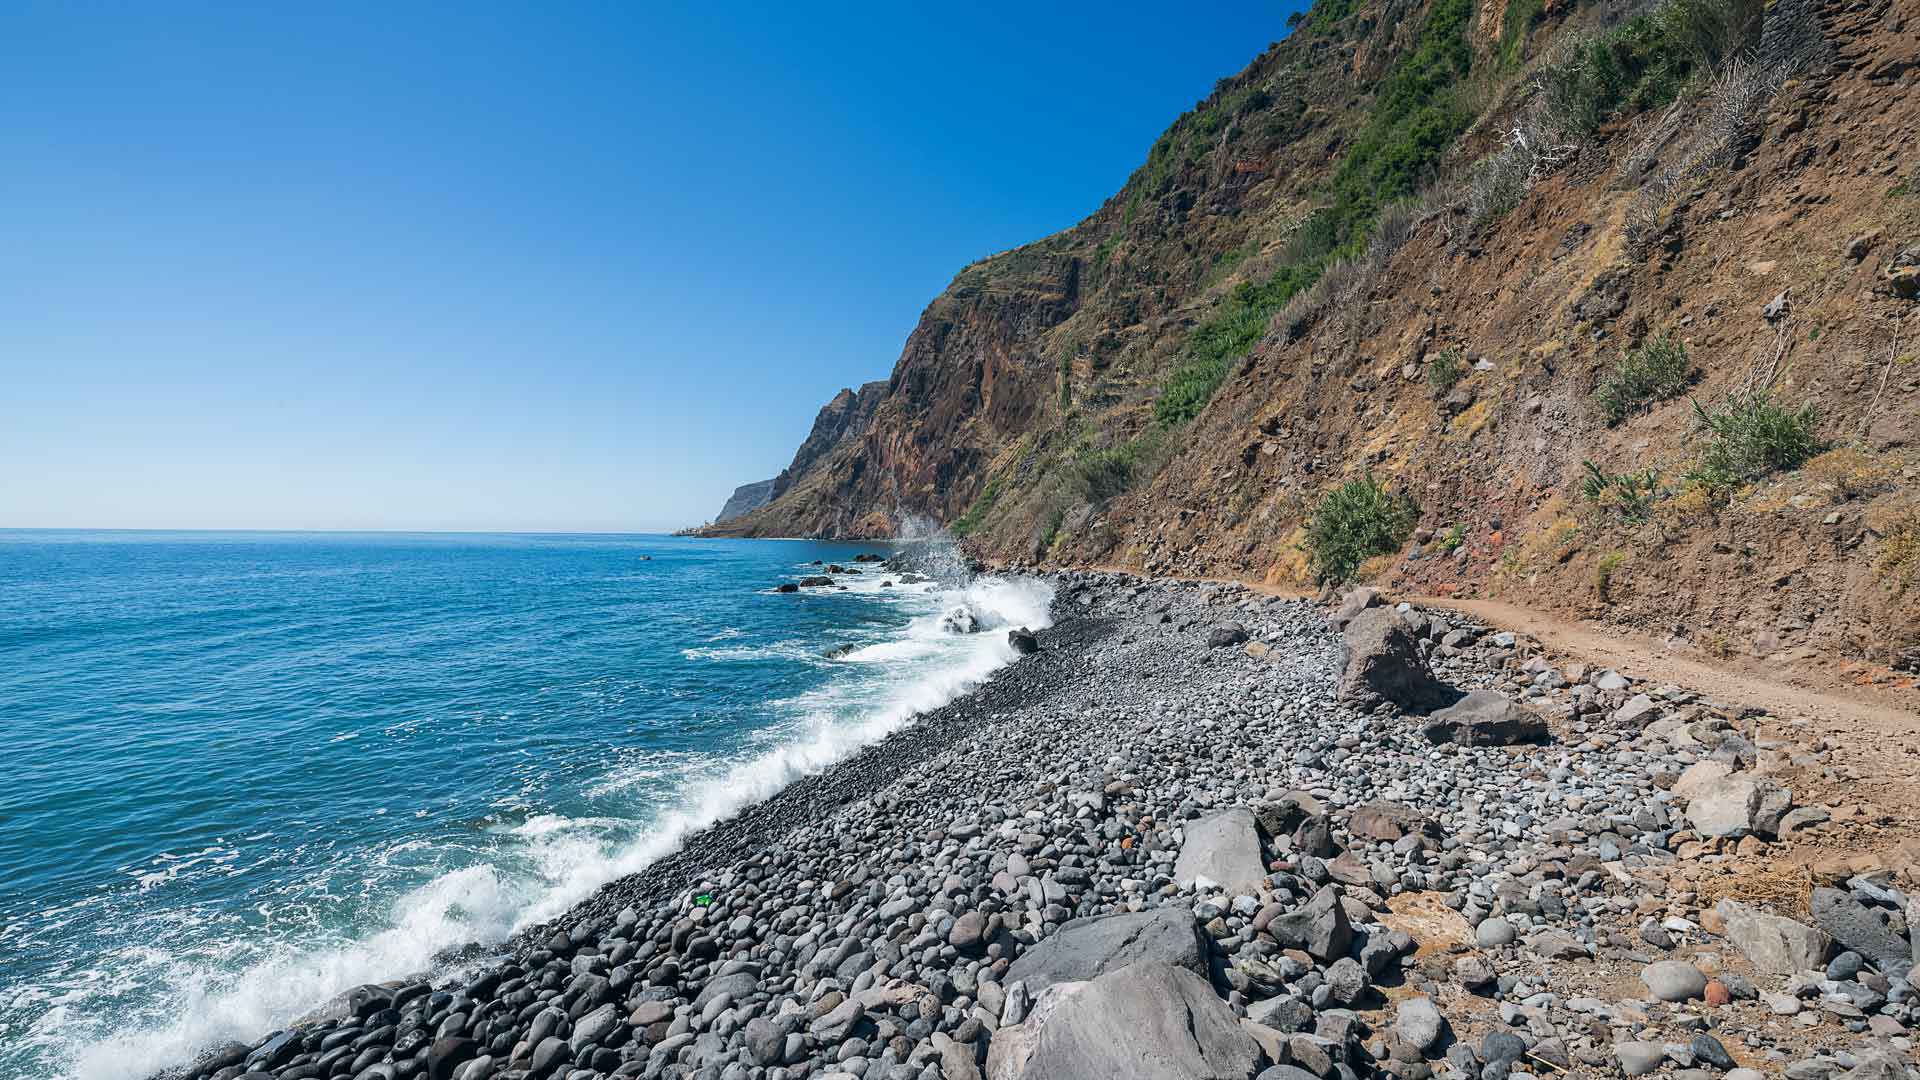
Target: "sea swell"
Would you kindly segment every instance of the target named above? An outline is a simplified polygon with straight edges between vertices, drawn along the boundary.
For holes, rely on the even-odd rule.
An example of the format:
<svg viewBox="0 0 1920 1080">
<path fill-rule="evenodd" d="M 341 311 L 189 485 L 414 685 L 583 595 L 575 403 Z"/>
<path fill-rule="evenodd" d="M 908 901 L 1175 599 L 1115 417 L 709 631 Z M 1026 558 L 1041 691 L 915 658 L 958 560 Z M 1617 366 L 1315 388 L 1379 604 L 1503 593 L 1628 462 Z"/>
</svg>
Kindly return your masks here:
<svg viewBox="0 0 1920 1080">
<path fill-rule="evenodd" d="M 196 935 L 192 948 L 171 948 L 165 938 L 117 943 L 96 966 L 100 979 L 133 969 L 170 987 L 163 1006 L 118 1025 L 88 1007 L 93 994 L 72 985 L 30 1001 L 31 987 L 7 991 L 24 999 L 0 1004 L 41 1010 L 28 1036 L 46 1052 L 40 1058 L 74 1080 L 137 1078 L 219 1041 L 252 1038 L 293 1021 L 344 987 L 429 972 L 459 946 L 501 942 L 520 929 L 552 920 L 608 882 L 639 870 L 679 847 L 690 834 L 841 760 L 974 687 L 1015 657 L 1004 630 L 1050 626 L 1051 587 L 1036 579 L 982 577 L 947 586 L 881 588 L 877 573 L 841 579 L 854 586 L 841 595 L 902 607 L 913 614 L 904 627 L 876 635 L 784 639 L 764 645 L 735 645 L 728 634 L 709 635 L 681 651 L 685 660 L 717 667 L 764 657 L 742 650 L 770 650 L 783 660 L 813 659 L 840 645 L 824 683 L 769 703 L 773 721 L 755 731 L 742 750 L 727 754 L 652 750 L 621 757 L 586 785 L 599 798 L 633 797 L 630 817 L 543 811 L 540 794 L 550 777 L 527 776 L 528 798 L 487 818 L 466 841 L 409 841 L 372 852 L 359 882 L 334 876 L 297 897 L 304 906 L 364 902 L 392 863 L 428 879 L 385 903 L 383 912 L 354 930 L 284 939 L 245 936 L 253 923 L 233 918 L 235 937 Z M 173 918 L 227 920 L 221 912 L 176 911 Z"/>
</svg>

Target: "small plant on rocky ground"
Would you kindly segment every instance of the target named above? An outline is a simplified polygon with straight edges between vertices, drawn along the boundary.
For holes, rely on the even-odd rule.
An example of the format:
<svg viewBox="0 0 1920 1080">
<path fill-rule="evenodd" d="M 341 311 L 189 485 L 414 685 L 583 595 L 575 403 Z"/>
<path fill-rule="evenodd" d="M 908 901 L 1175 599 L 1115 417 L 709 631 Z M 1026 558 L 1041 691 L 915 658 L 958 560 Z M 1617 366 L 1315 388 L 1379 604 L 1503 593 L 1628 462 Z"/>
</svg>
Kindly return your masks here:
<svg viewBox="0 0 1920 1080">
<path fill-rule="evenodd" d="M 1853 447 L 1838 447 L 1820 454 L 1805 463 L 1802 472 L 1815 480 L 1829 484 L 1845 499 L 1870 497 L 1899 487 L 1902 469 L 1900 459 L 1893 455 L 1874 455 Z"/>
<path fill-rule="evenodd" d="M 1063 508 L 1055 507 L 1048 515 L 1037 544 L 1039 552 L 1044 553 L 1050 550 L 1058 538 L 1065 518 L 1065 512 Z"/>
<path fill-rule="evenodd" d="M 1445 396 L 1465 375 L 1468 369 L 1461 351 L 1456 348 L 1448 348 L 1429 361 L 1426 371 L 1427 382 L 1436 396 Z"/>
<path fill-rule="evenodd" d="M 1915 509 L 1896 520 L 1886 533 L 1874 566 L 1875 576 L 1896 596 L 1903 596 L 1920 582 L 1920 509 Z"/>
<path fill-rule="evenodd" d="M 1465 530 L 1463 524 L 1455 523 L 1439 541 L 1439 545 L 1446 553 L 1451 554 L 1459 549 L 1464 542 Z"/>
<path fill-rule="evenodd" d="M 1620 566 L 1625 563 L 1627 556 L 1622 552 L 1614 551 L 1602 556 L 1596 565 L 1595 572 L 1595 585 L 1597 594 L 1602 601 L 1611 601 L 1610 591 L 1613 576 Z"/>
<path fill-rule="evenodd" d="M 1687 478 L 1721 498 L 1745 484 L 1778 472 L 1796 470 L 1821 450 L 1821 444 L 1815 433 L 1818 411 L 1810 404 L 1795 409 L 1776 404 L 1766 390 L 1731 396 L 1722 407 L 1710 409 L 1695 402 L 1696 421 L 1700 430 L 1709 436 L 1709 442 Z"/>
<path fill-rule="evenodd" d="M 1414 528 L 1420 512 L 1410 494 L 1392 491 L 1370 474 L 1339 485 L 1320 500 L 1312 516 L 1304 545 L 1317 580 L 1323 583 L 1347 582 L 1367 558 L 1397 551 Z"/>
<path fill-rule="evenodd" d="M 1692 367 L 1685 345 L 1663 335 L 1626 352 L 1601 381 L 1595 392 L 1595 400 L 1608 426 L 1615 426 L 1637 411 L 1651 403 L 1673 399 L 1683 394 L 1692 377 Z"/>
<path fill-rule="evenodd" d="M 1656 469 L 1648 468 L 1638 472 L 1608 473 L 1589 459 L 1584 464 L 1585 474 L 1582 484 L 1582 495 L 1589 502 L 1627 521 L 1637 522 L 1646 520 L 1661 493 Z"/>
</svg>

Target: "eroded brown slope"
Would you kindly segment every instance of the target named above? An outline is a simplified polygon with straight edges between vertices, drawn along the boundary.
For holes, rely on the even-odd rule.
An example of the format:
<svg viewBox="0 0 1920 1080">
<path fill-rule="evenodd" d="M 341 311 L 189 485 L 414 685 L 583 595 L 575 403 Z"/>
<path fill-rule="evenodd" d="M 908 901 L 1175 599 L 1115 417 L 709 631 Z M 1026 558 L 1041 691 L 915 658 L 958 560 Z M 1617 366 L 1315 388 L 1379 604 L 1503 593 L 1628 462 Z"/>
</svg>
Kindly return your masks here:
<svg viewBox="0 0 1920 1080">
<path fill-rule="evenodd" d="M 1612 124 L 1489 226 L 1475 225 L 1460 188 L 1441 183 L 1403 248 L 1307 319 L 1280 319 L 1194 421 L 1163 431 L 1151 422 L 1152 401 L 1195 325 L 1238 282 L 1265 279 L 1364 115 L 1378 79 L 1405 50 L 1423 9 L 1364 8 L 1337 35 L 1301 32 L 1264 55 L 1174 127 L 1119 196 L 1074 230 L 967 268 L 923 316 L 868 424 L 742 524 L 746 534 L 887 535 L 903 512 L 959 524 L 982 555 L 1307 584 L 1301 527 L 1326 489 L 1365 470 L 1405 485 L 1422 504 L 1422 543 L 1365 567 L 1371 577 L 1429 593 L 1487 596 L 1637 626 L 1704 651 L 1809 660 L 1837 654 L 1880 665 L 1920 663 L 1920 618 L 1912 584 L 1919 562 L 1920 319 L 1897 265 L 1920 241 L 1919 2 L 1776 4 L 1769 19 L 1817 28 L 1823 50 L 1768 101 L 1730 159 L 1688 169 L 1714 109 L 1710 96 Z M 1680 481 L 1701 448 L 1685 396 L 1610 428 L 1593 405 L 1594 385 L 1623 350 L 1665 333 L 1686 344 L 1703 402 L 1752 385 L 1819 408 L 1827 454 L 1716 504 Z M 1482 116 L 1448 158 L 1456 169 L 1497 148 L 1526 100 L 1526 79 L 1499 61 L 1498 10 L 1482 9 L 1472 29 Z M 1655 468 L 1669 494 L 1645 523 L 1624 522 L 1583 502 L 1578 479 L 1588 459 L 1613 472 Z M 1102 490 L 1074 468 L 1092 449 L 1146 447 L 1124 490 Z M 1621 13 L 1607 4 L 1551 12 L 1529 39 L 1534 52 Z M 1427 367 L 1450 348 L 1477 368 L 1443 395 L 1431 390 Z M 1761 310 L 1784 291 L 1786 311 L 1769 320 Z"/>
<path fill-rule="evenodd" d="M 1920 313 L 1889 281 L 1889 271 L 1920 239 L 1914 50 L 1920 18 L 1910 2 L 1818 6 L 1832 55 L 1779 92 L 1750 153 L 1675 192 L 1657 236 L 1643 253 L 1627 242 L 1626 219 L 1643 184 L 1622 171 L 1641 133 L 1625 131 L 1536 188 L 1486 235 L 1462 238 L 1445 215 L 1427 221 L 1370 288 L 1295 344 L 1269 338 L 1196 422 L 1183 450 L 1142 490 L 1122 497 L 1070 555 L 1184 572 L 1253 574 L 1275 582 L 1304 580 L 1299 528 L 1313 499 L 1334 481 L 1364 469 L 1399 478 L 1421 499 L 1424 526 L 1437 537 L 1460 525 L 1464 542 L 1450 555 L 1434 543 L 1372 566 L 1377 578 L 1420 591 L 1474 593 L 1636 625 L 1708 650 L 1808 659 L 1827 653 L 1910 667 L 1920 632 L 1911 580 L 1920 470 Z M 1758 484 L 1721 507 L 1680 489 L 1643 524 L 1626 523 L 1583 504 L 1577 482 L 1587 459 L 1616 472 L 1653 467 L 1673 490 L 1699 450 L 1690 398 L 1682 397 L 1609 429 L 1595 413 L 1591 389 L 1624 348 L 1661 332 L 1685 342 L 1700 375 L 1690 395 L 1706 401 L 1747 386 L 1771 385 L 1782 400 L 1815 404 L 1829 451 L 1798 471 Z M 1423 365 L 1447 347 L 1484 363 L 1443 399 L 1431 392 Z M 1769 320 L 1762 310 L 1784 291 L 1786 314 Z"/>
</svg>

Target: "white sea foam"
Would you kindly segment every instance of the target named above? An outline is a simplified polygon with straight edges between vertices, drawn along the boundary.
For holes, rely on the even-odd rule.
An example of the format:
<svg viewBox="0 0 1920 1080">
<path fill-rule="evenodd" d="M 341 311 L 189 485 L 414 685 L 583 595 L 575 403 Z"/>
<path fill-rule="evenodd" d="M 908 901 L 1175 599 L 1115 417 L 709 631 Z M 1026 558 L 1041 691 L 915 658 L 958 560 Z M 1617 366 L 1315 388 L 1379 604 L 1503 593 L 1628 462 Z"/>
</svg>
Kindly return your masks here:
<svg viewBox="0 0 1920 1080">
<path fill-rule="evenodd" d="M 162 946 L 150 948 L 145 962 L 164 966 L 173 987 L 173 1022 L 90 1038 L 68 1013 L 69 1001 L 53 1001 L 31 1036 L 67 1046 L 72 1080 L 133 1080 L 218 1041 L 251 1039 L 297 1018 L 346 987 L 426 971 L 439 952 L 464 943 L 498 941 L 522 927 L 556 917 L 604 883 L 642 868 L 677 847 L 689 834 L 832 764 L 977 685 L 1014 657 L 1003 628 L 1048 626 L 1052 589 L 1032 579 L 979 578 L 958 589 L 941 590 L 929 585 L 880 588 L 884 575 L 861 575 L 851 592 L 924 607 L 899 637 L 862 646 L 843 656 L 846 674 L 785 703 L 791 722 L 765 734 L 764 749 L 734 761 L 684 754 L 663 758 L 679 770 L 677 788 L 644 822 L 535 813 L 504 832 L 524 847 L 510 856 L 452 869 L 398 898 L 381 928 L 359 939 L 272 946 L 234 975 L 228 957 L 169 955 Z M 662 783 L 667 772 L 658 758 L 594 785 L 602 793 Z M 957 635 L 941 625 L 954 607 L 968 610 L 979 632 Z M 720 661 L 731 649 L 687 649 Z M 609 843 L 609 832 L 638 839 Z"/>
</svg>

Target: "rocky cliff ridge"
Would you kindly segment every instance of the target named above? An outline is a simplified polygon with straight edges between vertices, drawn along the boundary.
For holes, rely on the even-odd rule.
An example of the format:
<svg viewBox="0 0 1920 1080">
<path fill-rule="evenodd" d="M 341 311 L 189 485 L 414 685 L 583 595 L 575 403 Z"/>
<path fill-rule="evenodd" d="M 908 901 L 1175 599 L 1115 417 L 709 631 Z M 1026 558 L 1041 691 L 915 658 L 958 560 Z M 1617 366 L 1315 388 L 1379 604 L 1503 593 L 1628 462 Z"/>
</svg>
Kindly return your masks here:
<svg viewBox="0 0 1920 1080">
<path fill-rule="evenodd" d="M 1914 1 L 1619 4 L 1324 3 L 1173 125 L 1118 194 L 1077 227 L 965 268 L 922 315 L 888 381 L 823 410 L 858 422 L 818 424 L 769 504 L 712 531 L 728 535 L 885 536 L 903 512 L 943 521 L 986 558 L 1315 584 L 1303 546 L 1318 501 L 1342 482 L 1373 475 L 1417 502 L 1417 527 L 1397 551 L 1362 565 L 1359 577 L 1441 595 L 1487 595 L 1668 634 L 1679 647 L 1807 660 L 1841 654 L 1873 672 L 1920 666 L 1920 496 L 1920 315 L 1920 169 L 1909 134 L 1920 125 Z M 1816 454 L 1715 488 L 1695 480 L 1712 439 L 1696 409 L 1754 394 L 1816 417 Z M 1610 413 L 1603 394 L 1652 346 L 1677 346 L 1680 383 Z M 1586 487 L 1593 474 L 1647 486 L 1626 505 Z"/>
</svg>

